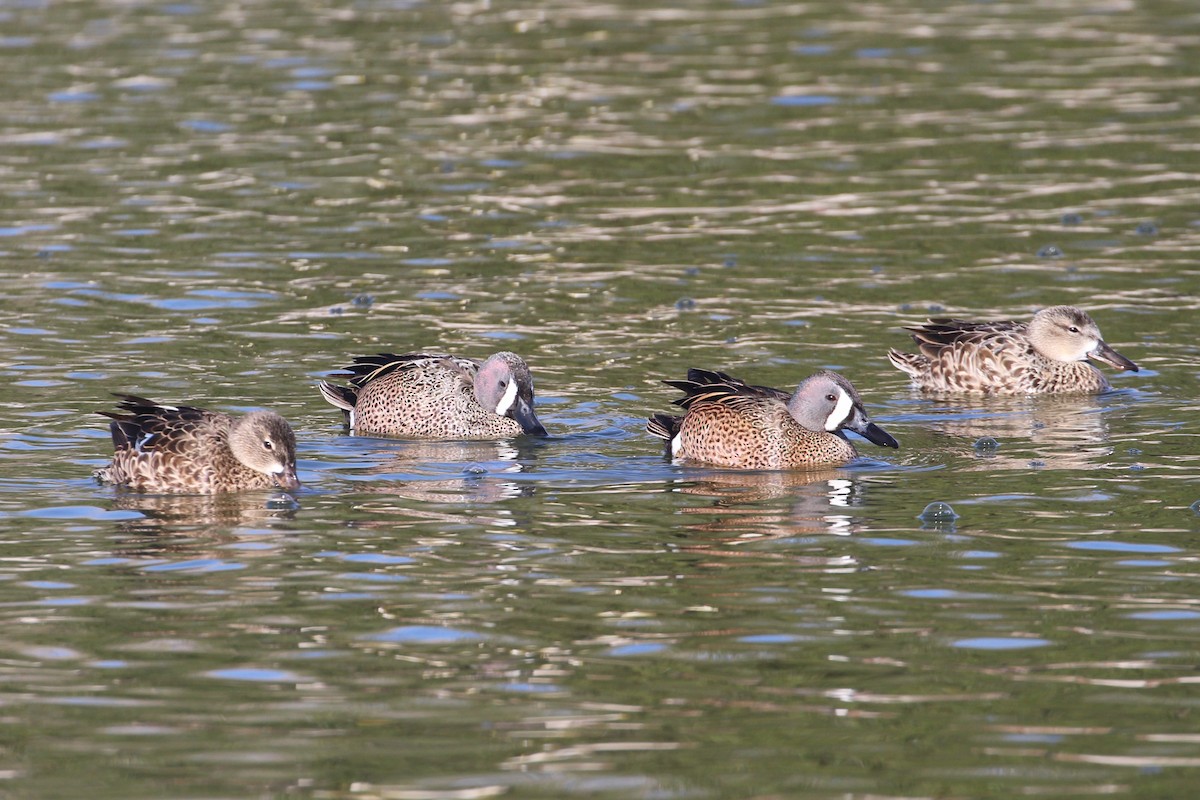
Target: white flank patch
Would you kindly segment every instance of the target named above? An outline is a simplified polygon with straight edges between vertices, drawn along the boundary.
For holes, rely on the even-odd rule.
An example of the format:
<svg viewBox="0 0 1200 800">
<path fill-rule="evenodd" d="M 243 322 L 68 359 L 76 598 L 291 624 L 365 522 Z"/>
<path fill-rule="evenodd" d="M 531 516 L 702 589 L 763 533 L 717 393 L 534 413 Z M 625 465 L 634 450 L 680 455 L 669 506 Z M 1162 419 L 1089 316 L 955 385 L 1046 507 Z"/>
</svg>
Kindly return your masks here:
<svg viewBox="0 0 1200 800">
<path fill-rule="evenodd" d="M 682 447 L 681 438 L 681 434 L 676 434 L 670 441 L 672 457 L 678 457 L 680 451 Z"/>
<path fill-rule="evenodd" d="M 352 408 L 349 412 L 349 427 L 352 431 L 356 428 L 355 412 Z"/>
<path fill-rule="evenodd" d="M 517 396 L 517 384 L 515 380 L 510 380 L 503 396 L 497 406 L 495 412 L 497 415 L 504 416 L 511 408 Z"/>
<path fill-rule="evenodd" d="M 135 450 L 138 452 L 142 452 L 145 446 L 149 444 L 154 439 L 155 435 L 153 432 L 142 436 L 135 444 Z"/>
<path fill-rule="evenodd" d="M 835 431 L 847 420 L 852 410 L 853 402 L 850 396 L 840 387 L 838 386 L 839 398 L 834 409 L 829 415 L 825 424 L 826 431 Z"/>
</svg>

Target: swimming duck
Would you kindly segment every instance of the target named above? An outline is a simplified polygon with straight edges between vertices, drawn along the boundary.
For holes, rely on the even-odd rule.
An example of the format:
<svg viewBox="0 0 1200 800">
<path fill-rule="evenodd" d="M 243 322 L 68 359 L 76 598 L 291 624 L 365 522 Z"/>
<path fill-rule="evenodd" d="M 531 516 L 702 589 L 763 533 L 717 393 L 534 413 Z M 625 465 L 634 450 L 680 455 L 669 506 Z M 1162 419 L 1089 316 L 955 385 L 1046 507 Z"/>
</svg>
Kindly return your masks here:
<svg viewBox="0 0 1200 800">
<path fill-rule="evenodd" d="M 687 410 L 683 416 L 656 414 L 649 419 L 646 431 L 667 441 L 670 456 L 722 466 L 756 469 L 783 469 L 846 464 L 859 454 L 841 431 L 853 430 L 879 446 L 898 448 L 898 441 L 868 418 L 856 389 L 845 377 L 826 370 L 804 379 L 792 395 L 774 388 L 750 385 L 721 372 L 690 369 L 686 380 L 663 382 L 684 392 L 685 396 L 673 402 Z"/>
<path fill-rule="evenodd" d="M 1099 329 L 1091 317 L 1079 308 L 1064 305 L 1042 309 L 1028 323 L 1016 321 L 972 322 L 946 318 L 931 319 L 925 324 L 907 329 L 921 352 L 913 354 L 890 350 L 887 357 L 894 366 L 910 376 L 915 387 L 929 392 L 956 392 L 995 395 L 1098 393 L 1112 388 L 1105 376 L 1085 360 L 1091 357 L 1121 370 L 1138 371 L 1137 365 L 1105 343 Z"/>
<path fill-rule="evenodd" d="M 300 485 L 296 472 L 296 445 L 293 430 L 281 416 L 271 411 L 256 411 L 239 417 L 189 406 L 168 406 L 131 394 L 117 394 L 119 412 L 103 411 L 97 413 L 111 419 L 110 429 L 115 451 L 111 464 L 94 472 L 97 479 L 139 492 L 189 494 L 204 494 L 274 488 L 296 490 Z"/>
<path fill-rule="evenodd" d="M 352 375 L 349 388 L 322 381 L 318 387 L 324 399 L 344 412 L 347 425 L 352 433 L 417 439 L 486 440 L 509 438 L 523 433 L 535 436 L 549 435 L 534 413 L 533 380 L 527 364 L 513 352 L 499 352 L 482 362 L 444 354 L 414 353 L 399 355 L 391 354 L 357 357 L 346 370 Z"/>
</svg>

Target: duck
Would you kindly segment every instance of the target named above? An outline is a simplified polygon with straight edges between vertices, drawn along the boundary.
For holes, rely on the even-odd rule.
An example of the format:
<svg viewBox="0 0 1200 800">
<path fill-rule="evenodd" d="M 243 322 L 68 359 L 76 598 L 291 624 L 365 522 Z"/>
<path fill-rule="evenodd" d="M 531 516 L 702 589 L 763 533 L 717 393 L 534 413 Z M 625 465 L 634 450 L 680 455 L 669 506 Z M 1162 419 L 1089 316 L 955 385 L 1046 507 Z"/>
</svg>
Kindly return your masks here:
<svg viewBox="0 0 1200 800">
<path fill-rule="evenodd" d="M 1041 309 L 1028 321 L 996 321 L 974 322 L 948 318 L 930 318 L 925 324 L 907 328 L 920 352 L 915 354 L 890 349 L 888 357 L 892 365 L 909 375 L 914 387 L 927 392 L 983 394 L 988 395 L 1095 394 L 1111 390 L 1111 385 L 1103 373 L 1086 360 L 1092 358 L 1120 370 L 1137 372 L 1139 366 L 1104 342 L 1100 329 L 1089 314 L 1075 306 L 1059 305 Z"/>
<path fill-rule="evenodd" d="M 513 352 L 498 352 L 481 361 L 438 353 L 381 354 L 357 357 L 345 371 L 351 375 L 348 387 L 322 381 L 317 387 L 326 401 L 343 411 L 346 426 L 353 434 L 429 440 L 500 440 L 523 434 L 539 437 L 549 436 L 534 411 L 534 391 L 532 373 L 524 360 Z"/>
<path fill-rule="evenodd" d="M 843 375 L 830 371 L 820 371 L 804 379 L 792 394 L 770 387 L 750 385 L 723 372 L 689 368 L 686 380 L 668 380 L 662 382 L 684 392 L 684 397 L 673 402 L 686 410 L 683 416 L 656 414 L 650 417 L 645 430 L 666 442 L 666 452 L 669 457 L 733 468 L 770 470 L 841 466 L 857 458 L 859 453 L 842 431 L 851 430 L 882 447 L 899 448 L 899 441 L 869 419 L 856 389 Z"/>
<path fill-rule="evenodd" d="M 116 393 L 118 411 L 97 411 L 109 419 L 114 451 L 112 463 L 94 472 L 96 479 L 135 492 L 162 494 L 208 494 L 277 488 L 292 492 L 300 487 L 296 465 L 296 439 L 290 424 L 275 411 L 259 410 L 237 417 L 196 407 L 164 405 L 137 395 Z"/>
</svg>

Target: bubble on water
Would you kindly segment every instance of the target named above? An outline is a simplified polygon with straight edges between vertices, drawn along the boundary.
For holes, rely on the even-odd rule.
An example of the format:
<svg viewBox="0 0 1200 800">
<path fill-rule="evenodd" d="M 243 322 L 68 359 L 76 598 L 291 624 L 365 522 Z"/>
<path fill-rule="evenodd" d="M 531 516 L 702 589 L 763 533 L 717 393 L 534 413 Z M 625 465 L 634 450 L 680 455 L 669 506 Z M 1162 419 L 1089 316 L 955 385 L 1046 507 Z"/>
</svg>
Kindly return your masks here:
<svg viewBox="0 0 1200 800">
<path fill-rule="evenodd" d="M 358 294 L 351 301 L 353 305 L 361 307 L 367 307 L 373 304 L 374 300 L 373 296 L 366 294 Z"/>
<path fill-rule="evenodd" d="M 1063 251 L 1056 245 L 1045 245 L 1037 251 L 1037 256 L 1040 258 L 1061 258 L 1063 255 Z"/>
<path fill-rule="evenodd" d="M 1200 500 L 1196 500 L 1198 501 L 1193 502 L 1189 507 L 1192 512 L 1198 516 L 1200 516 Z"/>
<path fill-rule="evenodd" d="M 1075 226 L 1083 223 L 1083 217 L 1077 213 L 1067 213 L 1062 215 L 1061 222 L 1064 226 Z"/>
<path fill-rule="evenodd" d="M 265 508 L 272 510 L 278 510 L 293 511 L 297 510 L 301 507 L 298 501 L 289 494 L 283 493 L 279 493 L 266 501 Z"/>
<path fill-rule="evenodd" d="M 1139 448 L 1128 448 L 1126 452 L 1132 455 L 1140 455 L 1143 451 Z"/>
<path fill-rule="evenodd" d="M 679 310 L 690 310 L 696 308 L 696 302 L 694 299 L 685 297 L 676 301 L 675 308 Z"/>
<path fill-rule="evenodd" d="M 1000 442 L 994 438 L 989 436 L 985 436 L 976 440 L 973 445 L 976 452 L 983 454 L 989 454 L 993 453 L 1000 448 Z"/>
<path fill-rule="evenodd" d="M 935 303 L 927 305 L 927 311 L 931 313 L 940 313 L 945 311 L 945 307 L 943 305 Z"/>
<path fill-rule="evenodd" d="M 1046 462 L 1041 460 L 1032 460 L 1029 462 L 1029 466 L 1034 469 L 1038 469 L 1042 468 L 1046 466 Z"/>
<path fill-rule="evenodd" d="M 700 274 L 700 269 L 694 266 L 685 268 L 684 274 L 688 276 L 694 276 Z"/>
<path fill-rule="evenodd" d="M 464 466 L 462 472 L 467 475 L 478 476 L 488 474 L 489 470 L 482 465 L 475 463 Z"/>
<path fill-rule="evenodd" d="M 929 503 L 917 518 L 927 523 L 949 523 L 954 521 L 960 517 L 954 510 L 950 504 L 940 501 Z"/>
<path fill-rule="evenodd" d="M 738 263 L 736 256 L 727 256 L 723 262 L 723 266 L 729 268 L 736 267 Z"/>
<path fill-rule="evenodd" d="M 1158 226 L 1151 222 L 1142 222 L 1136 226 L 1135 233 L 1139 235 L 1158 235 Z"/>
</svg>

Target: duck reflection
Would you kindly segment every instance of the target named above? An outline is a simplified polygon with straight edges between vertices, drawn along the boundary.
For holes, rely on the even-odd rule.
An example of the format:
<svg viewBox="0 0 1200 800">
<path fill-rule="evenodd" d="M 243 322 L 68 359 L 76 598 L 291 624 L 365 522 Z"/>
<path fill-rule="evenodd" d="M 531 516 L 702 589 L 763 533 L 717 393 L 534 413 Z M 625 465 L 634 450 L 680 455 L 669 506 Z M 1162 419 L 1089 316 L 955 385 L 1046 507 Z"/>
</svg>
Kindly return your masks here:
<svg viewBox="0 0 1200 800">
<path fill-rule="evenodd" d="M 290 494 L 279 492 L 230 493 L 211 495 L 153 495 L 119 491 L 113 498 L 112 509 L 140 512 L 141 517 L 124 521 L 122 526 L 125 531 L 145 533 L 172 532 L 187 532 L 192 529 L 216 526 L 229 527 L 250 524 L 265 524 L 273 521 L 294 519 L 299 504 Z"/>
<path fill-rule="evenodd" d="M 1103 465 L 1112 452 L 1109 429 L 1104 412 L 1113 401 L 1089 397 L 1040 396 L 1027 398 L 989 398 L 985 410 L 978 407 L 965 408 L 934 400 L 929 401 L 932 413 L 920 420 L 928 430 L 967 440 L 974 446 L 978 458 L 966 468 L 986 470 L 1005 469 L 1028 469 L 1032 461 L 1041 466 L 1066 469 L 1092 468 Z"/>
<path fill-rule="evenodd" d="M 713 499 L 712 504 L 682 508 L 682 514 L 708 517 L 708 521 L 692 523 L 686 527 L 691 531 L 721 534 L 723 543 L 741 543 L 816 534 L 850 535 L 862 529 L 864 520 L 853 511 L 863 504 L 866 485 L 860 474 L 850 470 L 823 470 L 817 471 L 736 471 L 706 473 L 702 478 L 681 483 L 674 489 L 680 493 Z"/>
<path fill-rule="evenodd" d="M 364 440 L 374 442 L 375 449 L 362 456 L 371 463 L 360 474 L 372 476 L 369 485 L 362 489 L 365 493 L 398 496 L 417 501 L 436 503 L 493 503 L 533 493 L 533 486 L 503 478 L 526 471 L 525 463 L 533 460 L 537 445 L 512 441 L 408 441 L 383 444 L 382 440 Z"/>
</svg>

